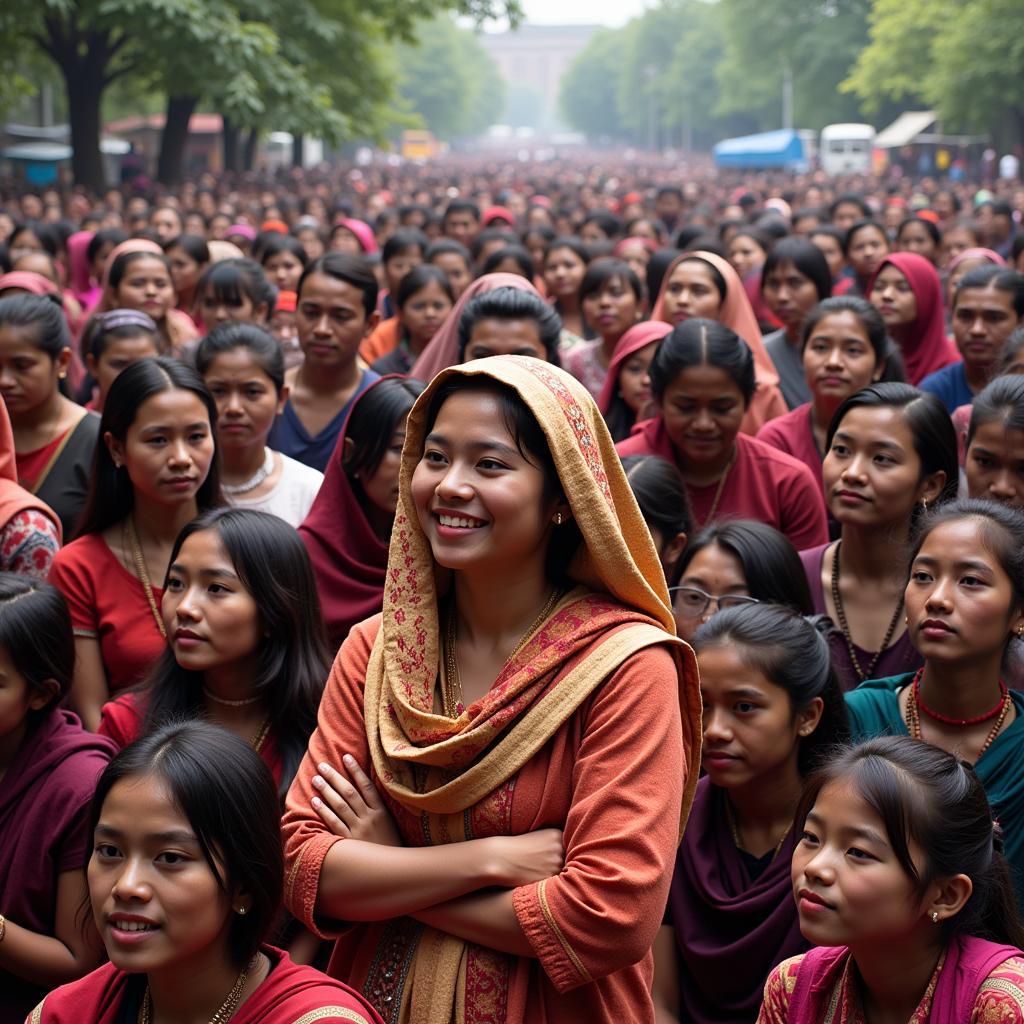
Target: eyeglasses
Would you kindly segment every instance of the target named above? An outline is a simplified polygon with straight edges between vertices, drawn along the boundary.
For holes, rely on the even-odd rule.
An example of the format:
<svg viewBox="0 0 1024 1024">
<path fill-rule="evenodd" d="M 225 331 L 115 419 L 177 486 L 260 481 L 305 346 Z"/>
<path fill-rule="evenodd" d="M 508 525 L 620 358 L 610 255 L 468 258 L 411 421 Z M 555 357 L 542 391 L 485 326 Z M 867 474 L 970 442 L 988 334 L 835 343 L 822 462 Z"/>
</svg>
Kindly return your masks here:
<svg viewBox="0 0 1024 1024">
<path fill-rule="evenodd" d="M 720 610 L 760 603 L 758 599 L 744 595 L 711 595 L 699 588 L 690 586 L 669 588 L 669 592 L 672 596 L 673 608 L 679 614 L 688 618 L 695 618 L 703 615 L 714 601 Z"/>
</svg>

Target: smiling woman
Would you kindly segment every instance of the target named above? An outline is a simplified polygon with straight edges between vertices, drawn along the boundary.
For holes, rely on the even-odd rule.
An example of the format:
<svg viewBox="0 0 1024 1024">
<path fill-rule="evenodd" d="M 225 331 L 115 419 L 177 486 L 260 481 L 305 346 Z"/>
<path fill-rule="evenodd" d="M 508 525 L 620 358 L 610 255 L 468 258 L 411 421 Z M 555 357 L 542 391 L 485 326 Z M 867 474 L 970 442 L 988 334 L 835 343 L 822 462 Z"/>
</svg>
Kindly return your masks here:
<svg viewBox="0 0 1024 1024">
<path fill-rule="evenodd" d="M 170 551 L 181 528 L 200 511 L 220 503 L 219 477 L 215 457 L 216 406 L 196 372 L 171 359 L 146 359 L 133 363 L 118 376 L 111 387 L 100 424 L 101 443 L 96 446 L 90 489 L 76 538 L 56 555 L 50 579 L 67 598 L 75 628 L 77 663 L 71 701 L 89 729 L 98 727 L 100 709 L 110 694 L 138 682 L 164 647 L 164 626 L 158 610 Z"/>
<path fill-rule="evenodd" d="M 166 727 L 132 745 L 115 758 L 99 779 L 89 816 L 93 847 L 86 871 L 92 914 L 111 961 L 84 978 L 51 992 L 31 1015 L 32 1024 L 66 1024 L 87 1020 L 94 1024 L 171 1019 L 228 1020 L 236 1024 L 292 1024 L 298 1019 L 380 1024 L 379 1018 L 356 992 L 312 969 L 295 965 L 284 951 L 265 944 L 280 904 L 283 875 L 277 802 L 269 772 L 245 742 L 210 724 L 191 722 Z"/>
<path fill-rule="evenodd" d="M 571 376 L 533 357 L 503 356 L 470 362 L 437 376 L 409 415 L 382 615 L 357 624 L 342 647 L 325 690 L 317 731 L 288 798 L 284 827 L 289 875 L 287 906 L 322 937 L 337 937 L 330 973 L 356 982 L 393 1021 L 444 1024 L 454 1019 L 490 1019 L 500 1024 L 651 1019 L 650 948 L 667 893 L 669 867 L 696 780 L 698 705 L 692 653 L 675 638 L 660 561 L 593 400 Z"/>
</svg>

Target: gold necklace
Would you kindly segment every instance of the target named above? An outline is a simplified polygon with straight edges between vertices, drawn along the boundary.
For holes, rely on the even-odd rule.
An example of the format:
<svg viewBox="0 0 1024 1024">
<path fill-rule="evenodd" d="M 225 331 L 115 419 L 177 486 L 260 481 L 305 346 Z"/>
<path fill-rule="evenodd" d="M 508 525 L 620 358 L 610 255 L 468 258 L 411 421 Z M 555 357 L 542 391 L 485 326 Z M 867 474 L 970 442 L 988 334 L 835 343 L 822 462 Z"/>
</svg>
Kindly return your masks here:
<svg viewBox="0 0 1024 1024">
<path fill-rule="evenodd" d="M 240 974 L 224 1002 L 210 1020 L 210 1024 L 225 1024 L 234 1014 L 241 1000 L 241 996 L 250 971 L 254 968 L 258 961 L 258 953 Z M 137 1020 L 138 1024 L 151 1024 L 152 1016 L 152 1004 L 150 988 L 147 984 Z"/>
<path fill-rule="evenodd" d="M 733 450 L 727 463 L 719 479 L 718 484 L 708 516 L 700 526 L 706 526 L 710 524 L 714 521 L 724 489 L 725 484 L 732 467 L 736 460 L 737 454 L 737 449 L 734 444 Z"/>
<path fill-rule="evenodd" d="M 462 702 L 463 695 L 458 666 L 456 645 L 457 637 L 455 604 L 453 599 L 448 617 L 444 649 L 445 672 L 442 687 L 442 704 L 445 715 L 450 718 L 458 718 L 464 709 Z M 562 595 L 561 591 L 556 587 L 540 612 L 527 629 L 509 655 L 505 662 L 513 660 L 551 613 Z"/>
<path fill-rule="evenodd" d="M 141 583 L 149 604 L 155 622 L 162 639 L 167 640 L 167 633 L 158 607 L 140 543 L 134 523 L 133 516 L 129 515 L 125 522 L 125 528 L 129 541 L 135 566 L 136 574 Z"/>
<path fill-rule="evenodd" d="M 732 839 L 736 848 L 742 851 L 747 852 L 743 846 L 739 834 L 738 827 L 731 804 L 726 797 L 725 804 L 725 809 Z M 772 861 L 777 857 L 786 839 L 790 833 L 792 826 L 787 826 L 775 847 L 772 854 Z"/>
</svg>

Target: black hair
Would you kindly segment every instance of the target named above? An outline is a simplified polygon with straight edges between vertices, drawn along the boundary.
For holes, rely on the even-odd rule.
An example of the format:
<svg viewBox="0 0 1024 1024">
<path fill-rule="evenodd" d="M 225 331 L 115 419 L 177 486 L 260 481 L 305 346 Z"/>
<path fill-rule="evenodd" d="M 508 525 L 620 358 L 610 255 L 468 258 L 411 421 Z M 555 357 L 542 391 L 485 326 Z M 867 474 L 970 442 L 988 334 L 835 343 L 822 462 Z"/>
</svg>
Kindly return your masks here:
<svg viewBox="0 0 1024 1024">
<path fill-rule="evenodd" d="M 759 601 L 783 605 L 802 615 L 813 615 L 814 608 L 810 590 L 800 557 L 787 537 L 771 526 L 752 520 L 729 520 L 708 525 L 689 542 L 673 572 L 670 584 L 676 586 L 683 577 L 690 563 L 699 552 L 712 545 L 722 548 L 737 558 L 742 567 L 749 595 Z"/>
<path fill-rule="evenodd" d="M 799 221 L 807 219 L 814 218 L 817 222 L 813 230 L 822 225 L 827 215 L 827 211 L 820 207 L 805 206 L 797 209 L 792 215 L 792 221 L 795 226 Z"/>
<path fill-rule="evenodd" d="M 727 282 L 721 271 L 709 261 L 696 253 L 687 253 L 685 258 L 680 260 L 678 266 L 682 266 L 688 263 L 698 263 L 707 271 L 722 303 L 726 300 L 728 292 Z M 703 247 L 700 251 L 711 251 Z"/>
<path fill-rule="evenodd" d="M 723 609 L 699 627 L 693 638 L 693 645 L 697 655 L 710 648 L 723 646 L 737 652 L 740 658 L 789 696 L 793 717 L 819 697 L 823 702 L 822 714 L 814 731 L 799 741 L 798 770 L 803 777 L 825 762 L 836 745 L 848 741 L 850 736 L 843 693 L 832 658 L 827 635 L 830 624 L 824 616 L 804 617 L 790 607 L 768 603 L 758 603 Z"/>
<path fill-rule="evenodd" d="M 1002 852 L 1002 840 L 983 786 L 972 767 L 944 750 L 905 736 L 878 738 L 836 751 L 808 780 L 796 814 L 795 826 L 798 836 L 824 787 L 838 782 L 850 785 L 883 822 L 891 850 L 921 897 L 935 880 L 964 873 L 972 880 L 973 892 L 960 913 L 943 922 L 937 937 L 944 944 L 956 935 L 971 936 L 1019 947 L 1024 941 L 1024 928 L 1021 924 L 1009 869 Z M 912 846 L 921 851 L 925 860 L 920 869 L 914 862 Z"/>
<path fill-rule="evenodd" d="M 532 282 L 535 272 L 533 261 L 528 250 L 518 244 L 510 244 L 490 254 L 481 268 L 481 276 L 496 272 L 502 263 L 511 260 L 515 262 L 519 275 Z"/>
<path fill-rule="evenodd" d="M 33 234 L 39 241 L 44 251 L 53 258 L 56 259 L 62 246 L 56 230 L 45 221 L 31 220 L 16 223 L 6 240 L 8 247 L 13 247 L 14 239 L 20 234 L 26 232 Z"/>
<path fill-rule="evenodd" d="M 915 215 L 911 215 L 903 220 L 899 225 L 896 232 L 896 240 L 899 241 L 904 229 L 908 226 L 914 224 L 922 226 L 934 244 L 938 248 L 941 244 L 941 233 L 937 225 L 932 220 Z"/>
<path fill-rule="evenodd" d="M 28 294 L 15 294 L 0 300 L 0 328 L 30 329 L 35 333 L 32 343 L 52 360 L 56 360 L 62 350 L 71 346 L 71 339 L 66 319 L 59 304 L 53 301 L 51 297 Z"/>
<path fill-rule="evenodd" d="M 422 263 L 413 268 L 406 274 L 402 278 L 394 298 L 396 309 L 401 310 L 414 295 L 432 282 L 438 284 L 453 304 L 455 300 L 447 275 L 441 268 L 428 263 Z"/>
<path fill-rule="evenodd" d="M 475 203 L 469 200 L 461 199 L 453 199 L 448 204 L 444 212 L 442 223 L 446 222 L 449 215 L 453 213 L 469 213 L 479 223 L 481 220 L 481 212 L 479 206 Z"/>
<path fill-rule="evenodd" d="M 760 227 L 747 226 L 743 226 L 734 233 L 729 240 L 729 246 L 737 237 L 746 237 L 754 241 L 762 250 L 766 256 L 770 252 L 775 240 L 767 235 Z"/>
<path fill-rule="evenodd" d="M 685 201 L 684 193 L 681 187 L 673 185 L 663 185 L 658 188 L 655 194 L 655 199 L 665 196 L 670 195 L 677 198 L 681 201 Z"/>
<path fill-rule="evenodd" d="M 1015 266 L 1019 258 L 1024 251 L 1024 231 L 1018 231 L 1015 235 L 1011 244 L 1010 260 Z"/>
<path fill-rule="evenodd" d="M 116 309 L 94 315 L 88 325 L 82 340 L 82 349 L 98 361 L 112 342 L 139 337 L 148 337 L 153 343 L 155 351 L 159 352 L 159 338 L 157 325 L 148 315 L 136 310 Z"/>
<path fill-rule="evenodd" d="M 520 237 L 525 247 L 528 240 L 531 235 L 538 235 L 544 241 L 545 247 L 555 238 L 555 231 L 550 225 L 544 224 L 529 227 L 522 231 Z"/>
<path fill-rule="evenodd" d="M 331 660 L 327 647 L 316 584 L 308 553 L 296 530 L 277 516 L 251 509 L 225 507 L 205 511 L 182 529 L 175 541 L 164 586 L 166 591 L 174 564 L 185 541 L 194 534 L 214 529 L 239 579 L 258 609 L 260 639 L 250 691 L 263 699 L 282 760 L 282 776 L 279 796 L 283 799 L 299 765 L 316 724 L 317 711 Z M 181 718 L 202 716 L 204 706 L 203 673 L 181 668 L 168 644 L 141 685 L 147 696 L 143 732 L 148 732 Z"/>
<path fill-rule="evenodd" d="M 258 235 L 254 243 L 253 252 L 254 256 L 263 268 L 271 258 L 282 253 L 289 253 L 297 259 L 304 268 L 309 261 L 306 251 L 299 239 L 291 235 L 282 233 L 278 231 L 267 231 Z"/>
<path fill-rule="evenodd" d="M 842 244 L 844 258 L 848 256 L 854 237 L 860 232 L 868 228 L 872 228 L 878 231 L 882 236 L 886 243 L 887 247 L 891 247 L 889 243 L 888 235 L 881 223 L 872 219 L 864 219 L 857 222 L 850 227 L 843 237 Z"/>
<path fill-rule="evenodd" d="M 845 232 L 829 224 L 822 223 L 810 230 L 807 235 L 809 240 L 818 235 L 822 235 L 827 236 L 835 240 L 842 248 L 845 235 Z"/>
<path fill-rule="evenodd" d="M 872 215 L 871 209 L 865 200 L 859 195 L 850 193 L 846 193 L 839 196 L 828 206 L 828 216 L 829 220 L 833 220 L 840 206 L 845 205 L 856 205 L 861 213 L 861 220 L 868 220 Z"/>
<path fill-rule="evenodd" d="M 540 341 L 545 350 L 545 357 L 548 362 L 558 365 L 558 344 L 562 326 L 561 320 L 554 308 L 533 292 L 510 286 L 504 286 L 476 295 L 466 304 L 461 313 L 458 326 L 459 348 L 459 362 L 464 361 L 466 349 L 470 341 L 473 329 L 477 322 L 484 319 L 513 320 L 531 320 L 536 323 Z"/>
<path fill-rule="evenodd" d="M 632 291 L 639 305 L 644 302 L 643 286 L 637 274 L 629 264 L 621 260 L 613 258 L 601 258 L 591 263 L 587 268 L 581 283 L 579 293 L 580 302 L 591 295 L 600 293 L 609 284 L 617 279 Z"/>
<path fill-rule="evenodd" d="M 682 253 L 680 249 L 673 249 L 659 249 L 652 253 L 646 268 L 646 280 L 647 294 L 653 299 L 659 295 L 664 278 L 669 268 Z"/>
<path fill-rule="evenodd" d="M 469 375 L 452 375 L 435 389 L 427 408 L 423 436 L 429 435 L 445 401 L 454 394 L 468 391 L 487 392 L 497 397 L 506 428 L 524 459 L 541 470 L 544 480 L 542 500 L 546 502 L 564 497 L 564 490 L 545 433 L 533 413 L 513 388 L 492 378 Z M 547 551 L 545 570 L 548 580 L 564 590 L 573 585 L 569 575 L 570 564 L 583 542 L 583 536 L 574 516 L 569 521 L 555 528 Z"/>
<path fill-rule="evenodd" d="M 276 298 L 276 290 L 271 284 L 260 265 L 252 259 L 242 257 L 218 261 L 207 267 L 200 278 L 195 291 L 197 304 L 208 294 L 214 301 L 237 307 L 247 298 L 254 309 L 265 303 L 268 311 L 272 311 Z"/>
<path fill-rule="evenodd" d="M 150 220 L 157 213 L 163 210 L 168 210 L 175 216 L 178 221 L 179 225 L 183 224 L 183 214 L 178 208 L 167 203 L 156 204 L 149 213 Z"/>
<path fill-rule="evenodd" d="M 851 313 L 860 321 L 874 354 L 874 364 L 876 368 L 886 360 L 889 340 L 885 323 L 876 307 L 866 300 L 855 296 L 845 295 L 828 298 L 817 304 L 808 314 L 804 323 L 802 334 L 801 350 L 805 349 L 808 341 L 823 319 L 828 316 L 843 313 Z"/>
<path fill-rule="evenodd" d="M 554 239 L 546 246 L 544 260 L 546 264 L 548 258 L 553 251 L 563 248 L 570 249 L 586 266 L 590 263 L 592 255 L 589 249 L 577 237 L 561 236 Z"/>
<path fill-rule="evenodd" d="M 1018 318 L 1024 317 L 1024 276 L 1010 267 L 989 265 L 973 268 L 960 278 L 954 295 L 953 304 L 954 310 L 961 295 L 966 289 L 983 289 L 992 288 L 1007 293 L 1011 296 L 1014 312 Z"/>
<path fill-rule="evenodd" d="M 690 367 L 706 365 L 721 369 L 731 378 L 742 393 L 744 406 L 748 406 L 755 390 L 755 372 L 753 356 L 749 347 L 734 331 L 719 322 L 701 318 L 690 318 L 677 325 L 661 343 L 650 366 L 651 392 L 659 404 L 667 388 L 678 375 Z"/>
<path fill-rule="evenodd" d="M 193 260 L 202 266 L 210 262 L 210 254 L 206 240 L 200 236 L 186 233 L 179 235 L 164 243 L 163 248 L 165 254 L 169 254 L 171 249 L 180 248 Z"/>
<path fill-rule="evenodd" d="M 218 418 L 215 402 L 195 369 L 169 357 L 146 358 L 131 364 L 116 377 L 107 394 L 99 427 L 100 440 L 96 443 L 85 506 L 75 532 L 75 536 L 97 533 L 124 519 L 134 507 L 134 490 L 126 466 L 116 467 L 108 447 L 102 440 L 108 433 L 122 444 L 143 403 L 155 395 L 172 390 L 191 391 L 206 407 L 212 438 Z M 196 495 L 197 509 L 202 512 L 221 503 L 218 461 L 214 456 L 206 477 Z"/>
<path fill-rule="evenodd" d="M 598 210 L 588 214 L 580 224 L 580 228 L 593 223 L 609 240 L 615 240 L 621 235 L 622 224 L 619 218 L 608 211 Z"/>
<path fill-rule="evenodd" d="M 820 302 L 831 297 L 833 283 L 831 271 L 821 250 L 808 239 L 796 237 L 790 237 L 781 240 L 769 250 L 761 270 L 761 279 L 760 286 L 763 294 L 768 277 L 779 268 L 791 264 L 798 273 L 809 279 L 814 285 Z"/>
<path fill-rule="evenodd" d="M 401 228 L 389 237 L 382 248 L 381 259 L 385 264 L 394 258 L 403 255 L 408 251 L 415 249 L 423 256 L 430 244 L 429 240 L 425 233 L 416 228 Z"/>
<path fill-rule="evenodd" d="M 391 442 L 392 435 L 405 421 L 416 400 L 426 387 L 425 382 L 409 377 L 388 377 L 375 384 L 358 397 L 346 423 L 344 437 L 353 441 L 349 457 L 343 456 L 343 466 L 361 504 L 366 505 L 359 480 L 360 476 L 369 476 L 376 472 Z"/>
<path fill-rule="evenodd" d="M 622 458 L 622 467 L 647 526 L 656 528 L 666 543 L 672 542 L 681 532 L 689 537 L 693 530 L 694 523 L 685 484 L 676 466 L 668 460 L 656 455 L 633 455 Z"/>
<path fill-rule="evenodd" d="M 370 318 L 376 310 L 378 294 L 378 282 L 372 266 L 363 256 L 338 252 L 329 252 L 305 266 L 296 288 L 300 301 L 303 285 L 312 274 L 321 274 L 332 277 L 362 291 L 363 307 L 366 319 Z"/>
<path fill-rule="evenodd" d="M 252 324 L 237 322 L 226 322 L 218 326 L 201 340 L 196 351 L 195 364 L 200 375 L 205 378 L 215 358 L 219 355 L 241 348 L 246 349 L 262 372 L 272 381 L 277 395 L 281 394 L 285 381 L 285 368 L 283 352 L 279 343 L 263 329 Z"/>
<path fill-rule="evenodd" d="M 474 263 L 479 263 L 484 248 L 494 242 L 502 242 L 504 247 L 518 244 L 518 238 L 514 230 L 509 227 L 487 227 L 476 236 L 471 245 L 471 253 Z"/>
<path fill-rule="evenodd" d="M 106 228 L 96 232 L 90 240 L 86 249 L 87 260 L 91 264 L 104 246 L 109 245 L 114 248 L 128 239 L 128 234 L 120 228 Z"/>
<path fill-rule="evenodd" d="M 956 497 L 959 483 L 958 445 L 955 430 L 946 407 L 937 396 L 902 383 L 877 383 L 864 388 L 845 399 L 834 414 L 827 431 L 825 451 L 830 452 L 834 436 L 847 413 L 856 408 L 887 408 L 901 410 L 913 438 L 914 449 L 921 464 L 920 481 L 938 471 L 945 473 L 945 481 L 934 505 L 938 506 Z M 915 507 L 914 520 L 919 511 Z"/>
<path fill-rule="evenodd" d="M 155 252 L 148 250 L 134 250 L 120 253 L 114 260 L 111 265 L 108 277 L 108 284 L 110 289 L 116 292 L 132 264 L 147 258 L 156 260 L 162 263 L 170 277 L 170 264 L 169 260 L 163 251 Z"/>
<path fill-rule="evenodd" d="M 167 725 L 133 743 L 117 754 L 100 775 L 90 806 L 88 834 L 90 843 L 101 818 L 104 804 L 114 786 L 123 780 L 153 775 L 163 783 L 175 807 L 186 817 L 220 889 L 231 899 L 243 892 L 253 900 L 246 914 L 232 913 L 227 935 L 228 950 L 233 965 L 240 970 L 252 959 L 274 924 L 283 897 L 284 863 L 280 829 L 280 811 L 269 769 L 246 742 L 223 729 L 202 722 L 186 721 Z"/>
<path fill-rule="evenodd" d="M 1006 340 L 1003 347 L 1000 363 L 1000 373 L 1004 374 L 1008 372 L 1014 363 L 1018 361 L 1018 357 L 1024 347 L 1024 326 L 1015 329 Z"/>
<path fill-rule="evenodd" d="M 53 585 L 17 572 L 0 572 L 0 648 L 6 651 L 15 668 L 24 678 L 30 692 L 46 694 L 48 681 L 56 681 L 58 689 L 46 706 L 33 715 L 38 718 L 60 703 L 70 691 L 75 665 L 75 644 L 70 615 L 64 596 Z"/>
<path fill-rule="evenodd" d="M 471 254 L 468 248 L 455 239 L 441 238 L 431 243 L 424 254 L 424 262 L 431 263 L 437 256 L 449 254 L 458 256 L 463 259 L 467 269 L 472 272 L 473 268 Z"/>
<path fill-rule="evenodd" d="M 948 522 L 973 519 L 979 522 L 979 532 L 984 546 L 999 562 L 1011 585 L 1014 609 L 1024 610 L 1024 513 L 1003 503 L 985 499 L 957 498 L 941 506 L 933 508 L 920 518 L 913 537 L 908 565 L 912 565 L 928 535 L 938 527 Z M 1020 642 L 1012 634 L 1007 647 Z"/>
</svg>

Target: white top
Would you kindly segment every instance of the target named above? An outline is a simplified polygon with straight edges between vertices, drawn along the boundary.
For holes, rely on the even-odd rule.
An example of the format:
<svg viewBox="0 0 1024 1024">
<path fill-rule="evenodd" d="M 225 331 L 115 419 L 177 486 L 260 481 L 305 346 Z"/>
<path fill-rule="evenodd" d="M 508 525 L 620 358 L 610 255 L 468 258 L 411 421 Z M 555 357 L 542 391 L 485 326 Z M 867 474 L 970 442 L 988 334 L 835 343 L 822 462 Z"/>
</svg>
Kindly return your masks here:
<svg viewBox="0 0 1024 1024">
<path fill-rule="evenodd" d="M 242 495 L 234 496 L 224 495 L 231 506 L 270 513 L 278 516 L 294 527 L 298 527 L 306 517 L 324 479 L 323 473 L 281 453 L 276 453 L 282 461 L 282 471 L 276 486 L 268 493 L 255 499 L 247 499 Z"/>
</svg>

